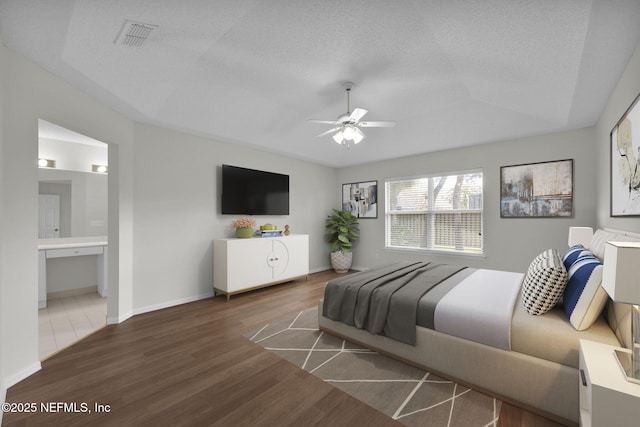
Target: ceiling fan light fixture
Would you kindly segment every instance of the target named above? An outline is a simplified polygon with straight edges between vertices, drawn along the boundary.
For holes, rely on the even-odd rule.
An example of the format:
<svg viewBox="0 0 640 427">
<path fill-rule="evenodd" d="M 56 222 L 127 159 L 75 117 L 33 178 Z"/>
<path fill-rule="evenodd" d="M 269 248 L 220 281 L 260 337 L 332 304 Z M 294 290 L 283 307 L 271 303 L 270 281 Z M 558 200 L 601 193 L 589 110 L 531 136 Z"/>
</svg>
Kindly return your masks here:
<svg viewBox="0 0 640 427">
<path fill-rule="evenodd" d="M 353 140 L 354 138 L 355 132 L 353 127 L 351 126 L 345 126 L 344 130 L 342 132 L 344 139 L 349 140 Z"/>
<path fill-rule="evenodd" d="M 342 131 L 341 130 L 332 136 L 332 137 L 336 143 L 341 144 L 343 143 L 343 139 L 344 140 Z"/>
<path fill-rule="evenodd" d="M 357 128 L 355 128 L 354 134 L 352 139 L 355 144 L 357 144 L 363 140 L 365 136 L 364 133 Z"/>
</svg>

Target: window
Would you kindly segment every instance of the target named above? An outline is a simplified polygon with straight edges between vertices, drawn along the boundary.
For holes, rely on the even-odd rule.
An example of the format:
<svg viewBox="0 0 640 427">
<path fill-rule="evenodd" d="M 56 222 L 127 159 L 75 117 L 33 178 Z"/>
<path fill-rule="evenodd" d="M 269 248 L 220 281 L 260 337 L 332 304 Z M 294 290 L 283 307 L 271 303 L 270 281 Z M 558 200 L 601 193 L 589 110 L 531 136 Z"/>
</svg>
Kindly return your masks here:
<svg viewBox="0 0 640 427">
<path fill-rule="evenodd" d="M 441 175 L 431 175 L 409 178 L 388 179 L 385 183 L 386 202 L 385 207 L 385 247 L 390 248 L 398 248 L 439 251 L 469 254 L 483 254 L 483 176 L 482 169 Z"/>
</svg>

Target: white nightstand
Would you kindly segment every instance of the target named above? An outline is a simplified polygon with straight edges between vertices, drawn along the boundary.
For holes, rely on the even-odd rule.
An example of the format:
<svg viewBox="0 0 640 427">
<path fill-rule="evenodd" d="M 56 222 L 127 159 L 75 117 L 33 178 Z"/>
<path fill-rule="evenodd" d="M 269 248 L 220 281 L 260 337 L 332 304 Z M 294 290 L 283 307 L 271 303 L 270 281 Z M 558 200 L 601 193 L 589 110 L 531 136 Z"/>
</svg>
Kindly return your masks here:
<svg viewBox="0 0 640 427">
<path fill-rule="evenodd" d="M 640 385 L 629 382 L 625 379 L 614 354 L 616 347 L 586 340 L 580 340 L 580 377 L 579 382 L 580 404 L 580 422 L 581 426 L 606 427 L 640 425 Z"/>
</svg>

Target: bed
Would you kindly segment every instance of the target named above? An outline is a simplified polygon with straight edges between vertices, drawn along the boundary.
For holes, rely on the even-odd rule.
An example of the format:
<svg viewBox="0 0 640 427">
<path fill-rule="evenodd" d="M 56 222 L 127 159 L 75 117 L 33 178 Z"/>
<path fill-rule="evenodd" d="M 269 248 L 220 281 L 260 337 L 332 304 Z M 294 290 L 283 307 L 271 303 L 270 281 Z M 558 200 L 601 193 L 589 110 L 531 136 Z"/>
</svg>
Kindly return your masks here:
<svg viewBox="0 0 640 427">
<path fill-rule="evenodd" d="M 569 236 L 569 249 L 544 251 L 534 259 L 525 273 L 463 268 L 411 262 L 397 263 L 359 273 L 327 283 L 324 300 L 319 303 L 319 325 L 322 330 L 469 386 L 531 411 L 567 424 L 576 424 L 579 419 L 579 339 L 585 339 L 617 346 L 630 347 L 630 317 L 628 307 L 610 301 L 600 285 L 605 241 L 640 241 L 640 235 L 609 229 L 595 231 L 586 227 L 572 227 Z M 412 304 L 396 294 L 412 295 L 418 299 Z M 456 305 L 454 295 L 462 296 L 461 305 Z M 409 321 L 398 316 L 408 311 Z M 412 318 L 416 322 L 408 327 Z"/>
</svg>

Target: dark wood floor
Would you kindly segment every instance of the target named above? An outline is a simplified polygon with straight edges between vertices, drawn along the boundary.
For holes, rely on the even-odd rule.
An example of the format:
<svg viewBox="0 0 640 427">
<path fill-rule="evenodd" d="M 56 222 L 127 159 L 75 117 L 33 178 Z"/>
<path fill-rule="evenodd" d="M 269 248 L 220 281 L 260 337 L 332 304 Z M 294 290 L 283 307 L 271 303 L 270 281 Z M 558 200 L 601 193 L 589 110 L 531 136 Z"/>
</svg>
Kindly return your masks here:
<svg viewBox="0 0 640 427">
<path fill-rule="evenodd" d="M 390 418 L 247 340 L 242 336 L 271 321 L 316 305 L 323 295 L 324 283 L 338 275 L 329 271 L 311 275 L 308 281 L 302 280 L 235 296 L 228 302 L 221 296 L 136 316 L 119 325 L 108 326 L 43 362 L 42 370 L 7 390 L 7 402 L 37 405 L 35 413 L 5 413 L 2 426 L 99 426 L 183 425 L 206 426 L 282 426 L 286 425 L 321 426 L 362 425 L 373 426 L 400 425 Z M 549 426 L 556 425 L 543 418 L 504 403 L 499 426 Z M 42 404 L 48 405 L 49 412 L 44 412 Z"/>
</svg>

